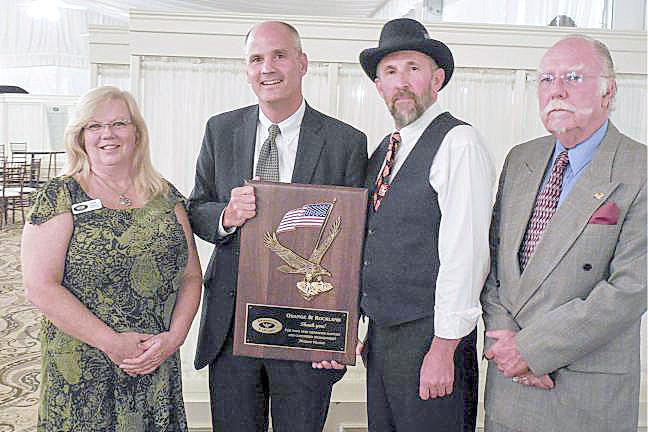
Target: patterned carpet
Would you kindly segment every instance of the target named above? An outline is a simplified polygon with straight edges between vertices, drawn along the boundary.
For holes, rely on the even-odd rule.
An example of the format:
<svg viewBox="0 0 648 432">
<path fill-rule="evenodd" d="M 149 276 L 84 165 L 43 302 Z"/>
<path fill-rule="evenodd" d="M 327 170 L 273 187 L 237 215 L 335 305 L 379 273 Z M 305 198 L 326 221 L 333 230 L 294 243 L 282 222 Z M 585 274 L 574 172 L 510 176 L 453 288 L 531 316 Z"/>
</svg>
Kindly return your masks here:
<svg viewBox="0 0 648 432">
<path fill-rule="evenodd" d="M 21 280 L 20 259 L 20 235 L 22 226 L 11 225 L 0 231 L 0 432 L 20 432 L 35 431 L 37 411 L 40 361 L 40 346 L 38 339 L 40 312 L 26 300 Z"/>
</svg>

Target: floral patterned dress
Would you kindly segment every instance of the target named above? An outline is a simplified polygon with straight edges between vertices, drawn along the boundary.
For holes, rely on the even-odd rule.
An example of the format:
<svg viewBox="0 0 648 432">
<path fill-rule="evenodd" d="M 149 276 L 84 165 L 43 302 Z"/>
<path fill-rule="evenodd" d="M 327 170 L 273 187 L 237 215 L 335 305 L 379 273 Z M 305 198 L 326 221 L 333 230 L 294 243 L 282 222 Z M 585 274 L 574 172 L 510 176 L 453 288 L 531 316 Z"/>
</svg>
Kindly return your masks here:
<svg viewBox="0 0 648 432">
<path fill-rule="evenodd" d="M 174 212 L 175 205 L 185 199 L 172 187 L 169 195 L 155 197 L 142 208 L 120 210 L 104 208 L 73 215 L 74 227 L 66 256 L 62 284 L 96 316 L 115 331 L 156 334 L 168 330 L 188 256 L 188 248 L 184 234 Z M 133 377 L 127 375 L 102 352 L 62 332 L 44 317 L 41 332 L 42 357 L 40 406 L 37 431 L 114 432 L 168 431 L 187 431 L 187 426 L 182 394 L 180 358 L 178 352 L 168 358 L 151 374 Z M 73 177 L 59 177 L 52 180 L 36 193 L 29 220 L 32 224 L 40 224 L 59 214 L 71 211 L 71 205 L 91 200 Z"/>
</svg>

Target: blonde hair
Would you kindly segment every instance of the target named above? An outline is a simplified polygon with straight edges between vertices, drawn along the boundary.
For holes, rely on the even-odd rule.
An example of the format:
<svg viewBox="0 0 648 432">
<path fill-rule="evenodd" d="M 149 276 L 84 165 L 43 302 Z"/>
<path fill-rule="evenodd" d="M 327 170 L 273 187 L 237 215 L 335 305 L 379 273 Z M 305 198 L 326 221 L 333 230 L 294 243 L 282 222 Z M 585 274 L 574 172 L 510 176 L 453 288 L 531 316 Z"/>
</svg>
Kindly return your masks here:
<svg viewBox="0 0 648 432">
<path fill-rule="evenodd" d="M 83 132 L 85 127 L 92 118 L 100 104 L 114 100 L 123 101 L 128 108 L 136 136 L 134 154 L 132 162 L 134 175 L 133 182 L 136 190 L 147 201 L 160 194 L 167 196 L 169 192 L 168 184 L 157 171 L 153 168 L 150 157 L 149 137 L 147 127 L 135 100 L 130 93 L 113 86 L 102 86 L 90 90 L 79 99 L 76 108 L 65 129 L 64 138 L 68 162 L 65 175 L 73 176 L 78 174 L 87 177 L 90 173 L 90 162 L 86 152 Z"/>
</svg>

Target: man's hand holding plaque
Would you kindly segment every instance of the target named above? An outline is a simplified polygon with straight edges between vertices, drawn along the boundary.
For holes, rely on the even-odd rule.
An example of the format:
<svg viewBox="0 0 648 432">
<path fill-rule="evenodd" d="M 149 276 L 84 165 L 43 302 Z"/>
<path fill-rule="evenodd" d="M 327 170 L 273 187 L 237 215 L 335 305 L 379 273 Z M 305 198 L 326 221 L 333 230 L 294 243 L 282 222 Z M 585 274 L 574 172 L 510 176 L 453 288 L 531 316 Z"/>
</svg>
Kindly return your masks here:
<svg viewBox="0 0 648 432">
<path fill-rule="evenodd" d="M 223 213 L 222 224 L 224 229 L 227 230 L 233 227 L 240 227 L 249 219 L 253 218 L 256 214 L 256 207 L 254 189 L 251 185 L 246 185 L 244 186 L 235 188 L 231 190 L 230 200 Z"/>
</svg>

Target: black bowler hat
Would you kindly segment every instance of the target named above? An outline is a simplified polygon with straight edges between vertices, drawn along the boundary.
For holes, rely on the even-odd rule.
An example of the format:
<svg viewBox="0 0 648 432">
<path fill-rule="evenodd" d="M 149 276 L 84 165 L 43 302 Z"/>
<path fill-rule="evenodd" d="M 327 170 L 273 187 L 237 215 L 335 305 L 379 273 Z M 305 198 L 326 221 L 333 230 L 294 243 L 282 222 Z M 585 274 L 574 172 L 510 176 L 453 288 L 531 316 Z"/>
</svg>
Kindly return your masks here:
<svg viewBox="0 0 648 432">
<path fill-rule="evenodd" d="M 429 34 L 423 25 L 415 20 L 407 18 L 399 18 L 389 21 L 384 25 L 380 35 L 378 47 L 366 49 L 361 52 L 359 58 L 361 65 L 365 72 L 374 81 L 376 77 L 376 70 L 379 63 L 385 56 L 393 52 L 407 50 L 419 51 L 431 57 L 439 67 L 445 71 L 445 78 L 441 89 L 450 81 L 454 68 L 454 62 L 452 54 L 448 47 L 442 42 L 429 38 Z"/>
</svg>

